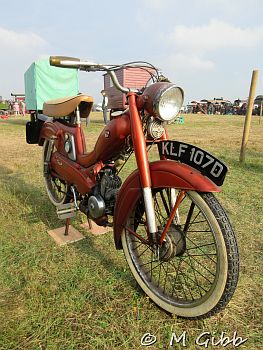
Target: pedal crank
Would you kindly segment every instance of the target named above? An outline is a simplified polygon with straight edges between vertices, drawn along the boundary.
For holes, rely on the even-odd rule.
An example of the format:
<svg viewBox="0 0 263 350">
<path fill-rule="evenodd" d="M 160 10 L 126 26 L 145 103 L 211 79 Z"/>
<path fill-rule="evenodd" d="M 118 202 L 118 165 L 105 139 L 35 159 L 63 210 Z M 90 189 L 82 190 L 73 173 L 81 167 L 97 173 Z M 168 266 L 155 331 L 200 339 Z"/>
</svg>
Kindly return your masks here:
<svg viewBox="0 0 263 350">
<path fill-rule="evenodd" d="M 75 203 L 64 203 L 66 204 L 62 204 L 56 207 L 56 211 L 58 216 L 58 218 L 62 220 L 71 218 L 75 217 L 76 207 L 75 208 Z"/>
</svg>

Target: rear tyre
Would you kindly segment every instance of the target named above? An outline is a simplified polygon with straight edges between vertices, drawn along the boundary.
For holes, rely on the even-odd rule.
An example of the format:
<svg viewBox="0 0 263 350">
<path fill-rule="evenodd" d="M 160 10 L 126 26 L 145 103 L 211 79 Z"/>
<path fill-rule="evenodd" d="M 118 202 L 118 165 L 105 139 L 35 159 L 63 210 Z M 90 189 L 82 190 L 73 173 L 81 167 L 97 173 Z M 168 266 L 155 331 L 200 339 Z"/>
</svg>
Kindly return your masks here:
<svg viewBox="0 0 263 350">
<path fill-rule="evenodd" d="M 67 183 L 63 181 L 53 174 L 52 175 L 50 164 L 50 160 L 55 149 L 55 146 L 51 146 L 51 141 L 46 139 L 43 146 L 43 159 L 42 161 L 43 165 L 43 169 L 44 181 L 47 193 L 50 200 L 55 206 L 58 206 L 65 203 L 69 202 L 69 198 L 68 194 L 69 190 Z M 48 158 L 48 148 L 51 147 L 51 155 L 49 160 Z"/>
<path fill-rule="evenodd" d="M 236 288 L 238 279 L 239 263 L 238 249 L 234 233 L 226 213 L 212 193 L 199 193 L 190 191 L 185 194 L 167 234 L 165 241 L 159 251 L 159 257 L 156 257 L 153 245 L 149 242 L 146 230 L 146 224 L 144 206 L 142 198 L 138 200 L 127 222 L 127 226 L 130 230 L 125 229 L 122 234 L 122 242 L 124 253 L 132 273 L 143 290 L 155 303 L 168 312 L 187 318 L 202 318 L 207 317 L 223 309 L 231 298 Z M 161 188 L 153 192 L 159 238 L 168 219 L 173 206 L 171 199 L 171 188 Z M 132 235 L 131 230 L 139 236 Z"/>
</svg>

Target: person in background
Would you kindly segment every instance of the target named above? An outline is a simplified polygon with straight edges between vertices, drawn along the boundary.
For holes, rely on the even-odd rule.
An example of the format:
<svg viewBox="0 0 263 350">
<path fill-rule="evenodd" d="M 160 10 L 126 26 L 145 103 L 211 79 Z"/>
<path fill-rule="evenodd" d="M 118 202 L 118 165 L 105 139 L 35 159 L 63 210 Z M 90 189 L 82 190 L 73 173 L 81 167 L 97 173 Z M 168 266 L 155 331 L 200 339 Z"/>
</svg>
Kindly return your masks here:
<svg viewBox="0 0 263 350">
<path fill-rule="evenodd" d="M 23 101 L 20 102 L 21 109 L 21 113 L 24 117 L 25 115 L 25 102 Z"/>
<path fill-rule="evenodd" d="M 15 101 L 13 105 L 14 114 L 17 115 L 19 115 L 19 105 L 17 101 Z"/>
<path fill-rule="evenodd" d="M 106 91 L 104 90 L 102 90 L 101 93 L 103 97 L 102 105 L 102 109 L 103 113 L 104 124 L 107 124 L 107 118 L 108 102 L 108 98 L 106 94 Z"/>
</svg>

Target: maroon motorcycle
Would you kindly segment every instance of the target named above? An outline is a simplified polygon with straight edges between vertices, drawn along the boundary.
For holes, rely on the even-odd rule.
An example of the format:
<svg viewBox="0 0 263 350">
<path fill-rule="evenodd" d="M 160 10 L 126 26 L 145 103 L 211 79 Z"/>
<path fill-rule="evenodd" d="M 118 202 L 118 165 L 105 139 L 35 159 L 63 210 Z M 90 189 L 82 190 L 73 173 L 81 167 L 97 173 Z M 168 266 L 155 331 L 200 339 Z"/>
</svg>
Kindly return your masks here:
<svg viewBox="0 0 263 350">
<path fill-rule="evenodd" d="M 27 126 L 27 142 L 43 145 L 43 173 L 48 196 L 60 214 L 68 214 L 80 210 L 90 219 L 102 226 L 113 226 L 116 249 L 123 249 L 131 271 L 144 292 L 157 304 L 166 311 L 188 318 L 198 318 L 207 317 L 223 309 L 234 293 L 238 281 L 239 257 L 235 235 L 226 213 L 213 194 L 220 191 L 227 171 L 226 165 L 210 153 L 195 146 L 176 140 L 170 140 L 165 126 L 173 122 L 178 114 L 183 102 L 183 90 L 160 76 L 159 71 L 152 65 L 144 62 L 115 66 L 104 65 L 72 58 L 55 56 L 50 58 L 50 64 L 58 67 L 75 68 L 85 71 L 102 71 L 108 73 L 114 86 L 127 96 L 128 109 L 112 114 L 111 120 L 102 131 L 92 151 L 86 152 L 84 135 L 81 126 L 81 119 L 89 116 L 93 102 L 93 98 L 84 94 L 45 102 L 42 114 L 35 114 Z M 121 67 L 130 69 L 134 67 L 147 70 L 155 81 L 139 91 L 121 86 L 114 72 Z M 119 175 L 120 164 L 124 164 L 134 152 L 138 168 L 129 175 L 123 183 Z M 159 152 L 159 159 L 153 162 L 148 161 L 148 146 L 157 145 Z"/>
</svg>

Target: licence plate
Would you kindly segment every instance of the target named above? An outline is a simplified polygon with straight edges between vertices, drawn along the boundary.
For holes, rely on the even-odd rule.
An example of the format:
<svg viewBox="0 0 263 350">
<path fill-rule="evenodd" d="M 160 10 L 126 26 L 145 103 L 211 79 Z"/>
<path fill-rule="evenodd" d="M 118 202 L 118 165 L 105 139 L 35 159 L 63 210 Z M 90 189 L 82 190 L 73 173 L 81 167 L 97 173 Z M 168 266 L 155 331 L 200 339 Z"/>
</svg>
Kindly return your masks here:
<svg viewBox="0 0 263 350">
<path fill-rule="evenodd" d="M 226 174 L 228 170 L 227 166 L 221 161 L 214 156 L 204 150 L 192 145 L 178 141 L 162 141 L 158 143 L 159 154 L 164 156 L 168 159 L 176 160 L 188 165 L 196 169 L 213 181 L 216 185 L 220 186 L 223 184 Z"/>
</svg>

